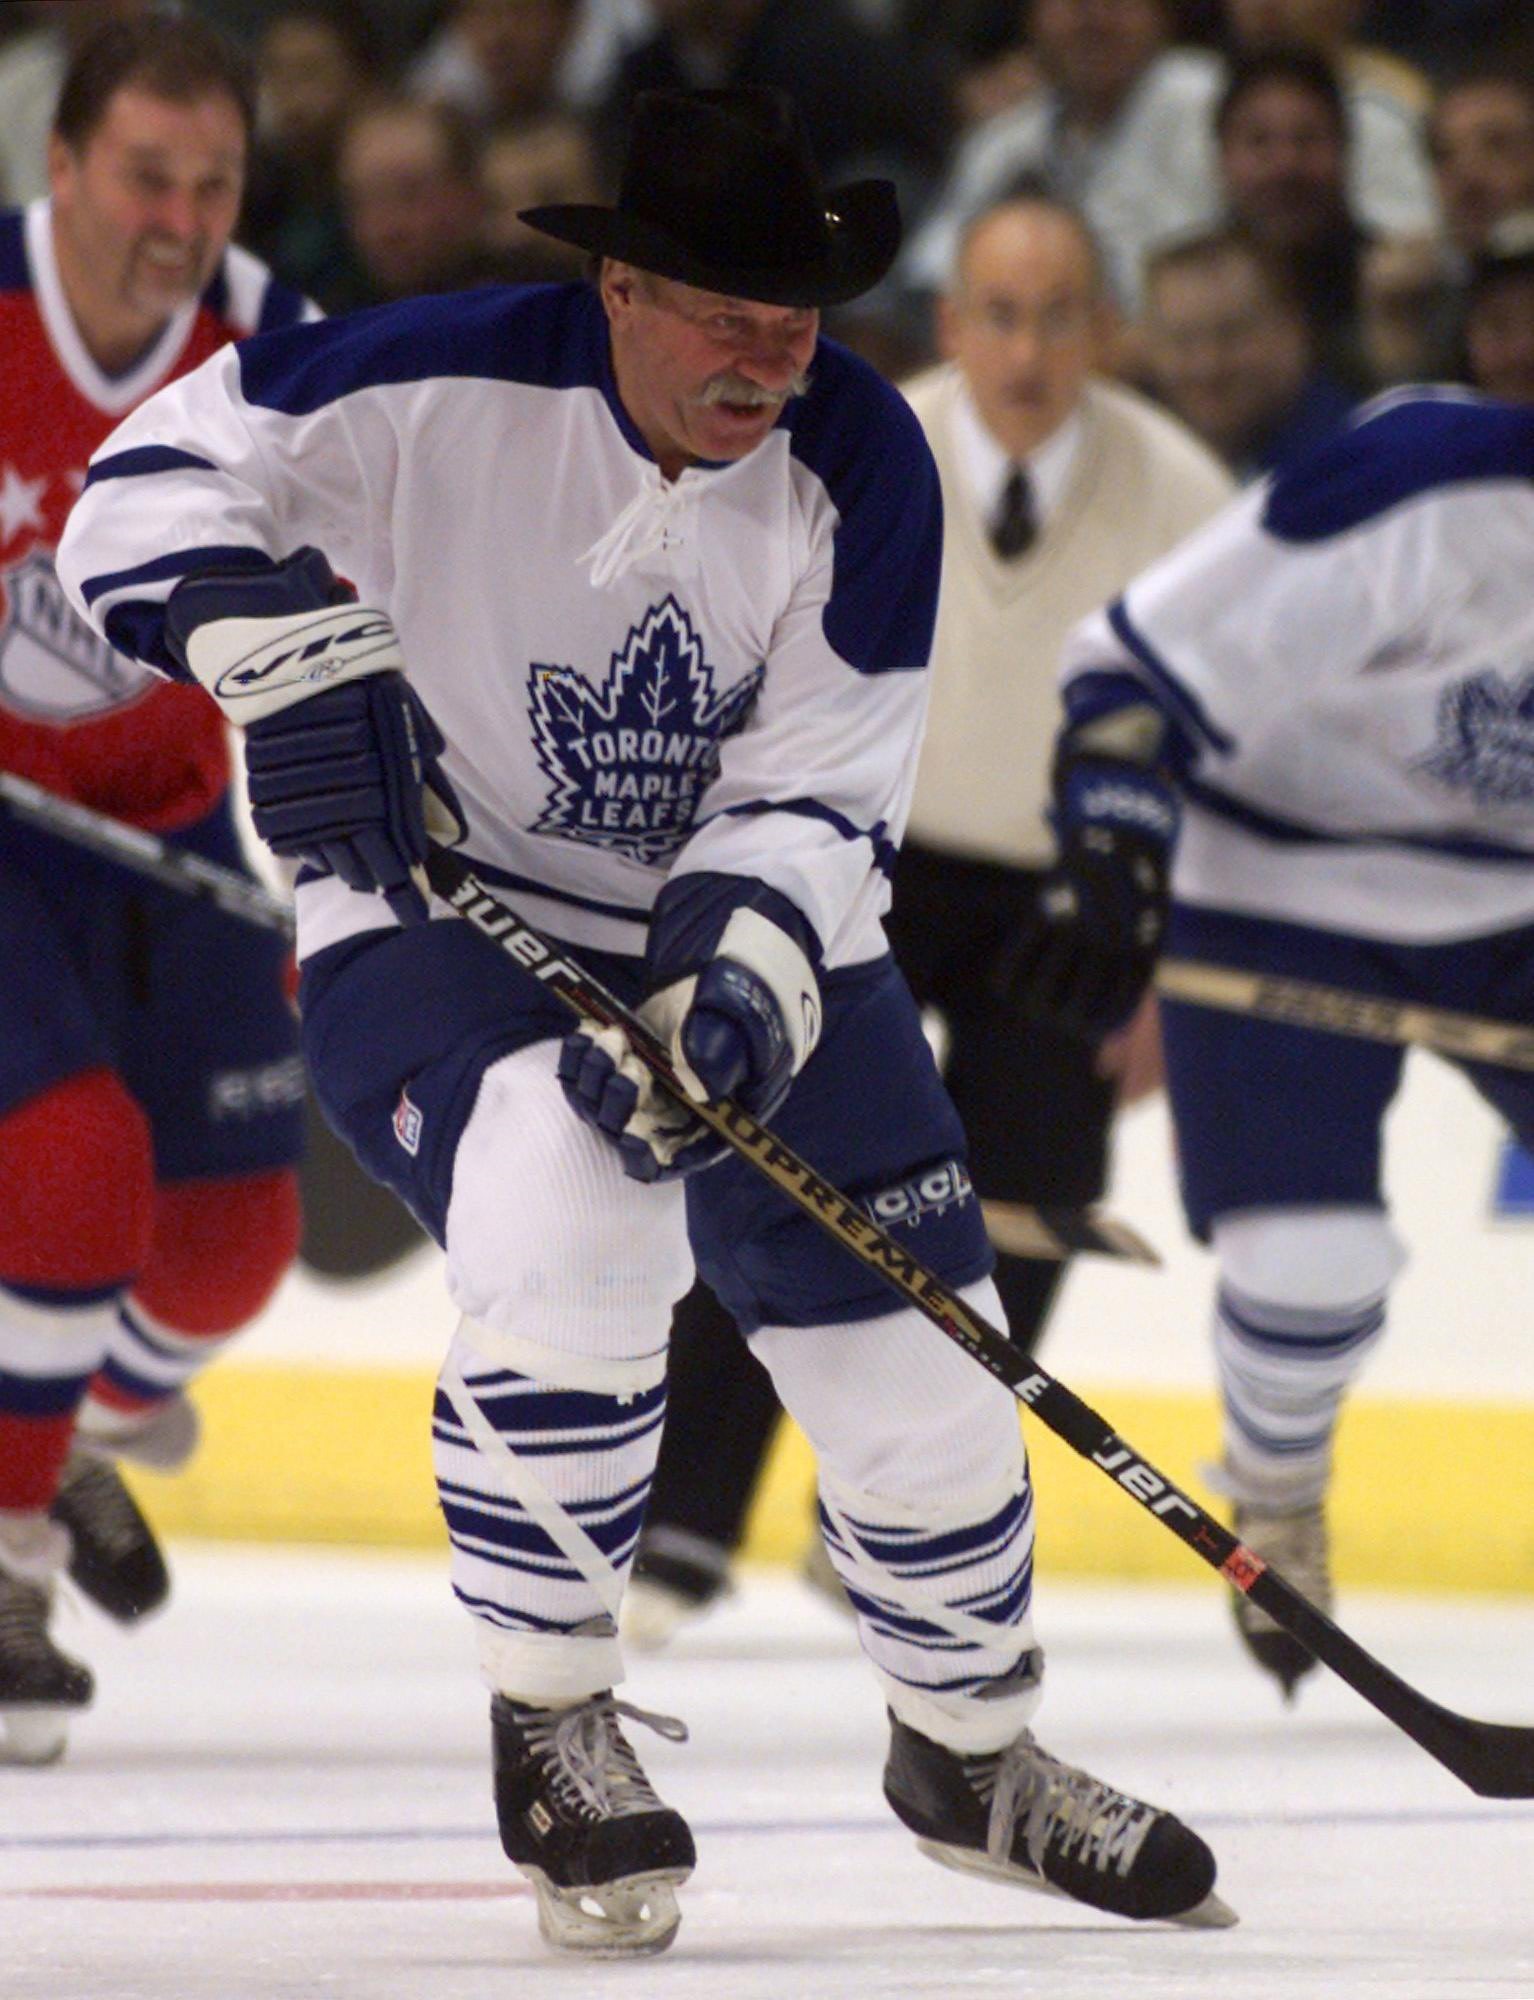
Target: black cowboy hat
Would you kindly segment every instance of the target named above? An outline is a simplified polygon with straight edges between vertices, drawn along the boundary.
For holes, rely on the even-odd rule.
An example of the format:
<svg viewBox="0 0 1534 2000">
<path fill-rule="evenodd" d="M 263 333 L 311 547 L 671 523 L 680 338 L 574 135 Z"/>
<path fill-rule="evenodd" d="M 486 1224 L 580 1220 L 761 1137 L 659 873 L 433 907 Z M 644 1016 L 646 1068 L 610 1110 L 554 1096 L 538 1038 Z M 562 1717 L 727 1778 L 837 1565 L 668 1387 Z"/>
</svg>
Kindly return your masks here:
<svg viewBox="0 0 1534 2000">
<path fill-rule="evenodd" d="M 792 99 L 777 90 L 745 88 L 715 91 L 644 91 L 635 97 L 627 155 L 616 206 L 556 204 L 521 211 L 521 221 L 563 242 L 704 289 L 767 304 L 814 307 L 843 303 L 870 289 L 888 271 L 900 244 L 900 223 L 894 187 L 876 178 L 824 190 Z"/>
</svg>

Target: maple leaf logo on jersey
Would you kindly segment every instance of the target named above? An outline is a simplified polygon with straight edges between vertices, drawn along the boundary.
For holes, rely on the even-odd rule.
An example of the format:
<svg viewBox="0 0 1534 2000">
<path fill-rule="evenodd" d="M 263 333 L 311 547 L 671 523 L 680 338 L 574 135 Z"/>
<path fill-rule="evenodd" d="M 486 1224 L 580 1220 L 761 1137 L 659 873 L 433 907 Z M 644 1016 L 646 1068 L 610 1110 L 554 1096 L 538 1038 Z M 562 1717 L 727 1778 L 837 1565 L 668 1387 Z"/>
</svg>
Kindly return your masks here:
<svg viewBox="0 0 1534 2000">
<path fill-rule="evenodd" d="M 684 609 L 669 594 L 630 630 L 623 647 L 612 656 L 605 682 L 595 686 L 570 667 L 533 662 L 529 684 L 537 756 L 553 787 L 532 831 L 599 845 L 651 865 L 668 861 L 688 838 L 700 799 L 718 772 L 721 743 L 743 725 L 762 683 L 760 665 L 722 696 L 716 693 L 714 672 L 704 659 L 701 641 Z"/>
<path fill-rule="evenodd" d="M 1493 670 L 1476 674 L 1448 689 L 1440 698 L 1437 716 L 1439 743 L 1417 766 L 1451 789 L 1469 792 L 1480 805 L 1524 805 L 1534 801 L 1534 673 L 1533 669 L 1510 681 Z"/>
</svg>

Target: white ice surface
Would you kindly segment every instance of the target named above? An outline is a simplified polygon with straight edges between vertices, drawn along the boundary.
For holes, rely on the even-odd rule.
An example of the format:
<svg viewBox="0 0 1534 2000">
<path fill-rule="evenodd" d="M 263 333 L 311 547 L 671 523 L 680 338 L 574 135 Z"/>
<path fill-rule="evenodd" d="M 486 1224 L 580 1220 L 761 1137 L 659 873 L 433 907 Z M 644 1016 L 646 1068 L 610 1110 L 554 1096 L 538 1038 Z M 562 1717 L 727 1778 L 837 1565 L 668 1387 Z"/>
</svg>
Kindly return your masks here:
<svg viewBox="0 0 1534 2000">
<path fill-rule="evenodd" d="M 1238 1655 L 1214 1581 L 1172 1591 L 1047 1587 L 1038 1614 L 1052 1665 L 1039 1737 L 1055 1751 L 1177 1810 L 1211 1839 L 1240 1927 L 1220 1934 L 1136 1927 L 1061 1902 L 954 1877 L 922 1859 L 879 1797 L 885 1722 L 838 1616 L 784 1577 L 749 1577 L 736 1600 L 659 1659 L 638 1661 L 624 1694 L 691 1723 L 690 1746 L 637 1736 L 651 1776 L 692 1821 L 701 1847 L 677 1945 L 662 1959 L 593 1966 L 552 1958 L 537 1940 L 530 1897 L 499 1854 L 489 1796 L 487 1721 L 466 1622 L 447 1596 L 443 1563 L 373 1555 L 177 1548 L 174 1604 L 137 1634 L 66 1616 L 59 1636 L 96 1665 L 100 1692 L 60 1767 L 0 1771 L 0 1995 L 5 2000 L 643 2000 L 1001 2000 L 1534 2000 L 1534 1805 L 1479 1801 L 1336 1681 L 1313 1682 L 1290 1713 Z M 1358 1600 L 1343 1607 L 1348 1628 L 1414 1684 L 1469 1713 L 1534 1722 L 1534 1606 Z"/>
</svg>

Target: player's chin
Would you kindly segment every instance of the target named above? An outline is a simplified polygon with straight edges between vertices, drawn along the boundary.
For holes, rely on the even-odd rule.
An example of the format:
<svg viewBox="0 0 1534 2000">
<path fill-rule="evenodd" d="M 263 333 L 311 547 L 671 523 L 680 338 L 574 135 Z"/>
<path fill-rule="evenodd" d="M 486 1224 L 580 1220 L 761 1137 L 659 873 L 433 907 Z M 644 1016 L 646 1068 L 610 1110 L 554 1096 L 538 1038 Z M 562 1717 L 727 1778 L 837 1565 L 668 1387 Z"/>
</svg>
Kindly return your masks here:
<svg viewBox="0 0 1534 2000">
<path fill-rule="evenodd" d="M 163 310 L 175 310 L 201 295 L 212 275 L 209 260 L 186 258 L 170 264 L 157 264 L 147 259 L 140 259 L 133 274 L 133 288 L 143 306 Z"/>
</svg>

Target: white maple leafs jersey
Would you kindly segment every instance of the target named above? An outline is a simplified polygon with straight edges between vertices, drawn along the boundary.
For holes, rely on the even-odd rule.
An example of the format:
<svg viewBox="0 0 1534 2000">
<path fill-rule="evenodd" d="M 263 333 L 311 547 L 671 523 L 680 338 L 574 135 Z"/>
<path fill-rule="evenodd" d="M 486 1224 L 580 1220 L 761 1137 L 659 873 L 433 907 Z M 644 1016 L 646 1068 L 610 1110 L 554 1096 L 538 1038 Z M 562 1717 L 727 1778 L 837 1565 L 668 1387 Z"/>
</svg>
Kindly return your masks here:
<svg viewBox="0 0 1534 2000">
<path fill-rule="evenodd" d="M 1373 404 L 1353 427 L 1275 481 L 1246 493 L 1072 634 L 1062 668 L 1068 705 L 1082 705 L 1093 673 L 1133 674 L 1196 747 L 1172 886 L 1185 901 L 1402 943 L 1452 941 L 1534 921 L 1534 413 L 1454 392 L 1414 391 Z"/>
<path fill-rule="evenodd" d="M 309 544 L 397 625 L 410 678 L 447 739 L 445 766 L 467 813 L 467 852 L 532 921 L 574 943 L 639 953 L 647 914 L 668 876 L 706 870 L 768 882 L 808 918 L 832 967 L 878 954 L 892 858 L 907 816 L 924 705 L 942 539 L 938 481 L 923 435 L 901 397 L 861 360 L 823 340 L 809 389 L 749 458 L 664 480 L 615 393 L 602 305 L 587 285 L 424 298 L 244 343 L 148 401 L 103 446 L 59 554 L 71 596 L 120 650 L 174 673 L 163 643 L 163 602 L 180 577 L 253 549 L 276 561 Z M 301 953 L 392 921 L 380 901 L 322 877 L 299 890 Z"/>
</svg>

